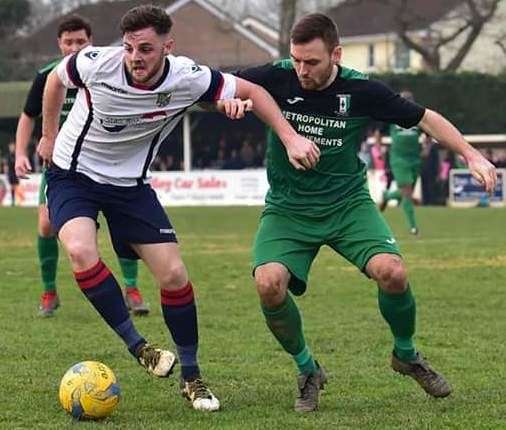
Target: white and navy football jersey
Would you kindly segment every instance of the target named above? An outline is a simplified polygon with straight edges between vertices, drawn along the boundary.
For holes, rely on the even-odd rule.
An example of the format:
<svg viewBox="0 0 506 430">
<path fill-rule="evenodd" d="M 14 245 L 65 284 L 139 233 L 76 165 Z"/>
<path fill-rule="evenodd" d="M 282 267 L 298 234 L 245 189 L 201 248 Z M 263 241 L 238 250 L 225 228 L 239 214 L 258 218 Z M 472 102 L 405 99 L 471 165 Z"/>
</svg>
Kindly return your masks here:
<svg viewBox="0 0 506 430">
<path fill-rule="evenodd" d="M 66 87 L 79 89 L 76 100 L 68 117 L 57 137 L 52 160 L 60 168 L 85 174 L 96 182 L 122 186 L 128 186 L 147 181 L 149 174 L 149 167 L 164 139 L 172 131 L 189 107 L 198 102 L 209 102 L 233 98 L 236 91 L 235 77 L 197 64 L 185 57 L 166 56 L 164 74 L 157 83 L 150 88 L 133 83 L 126 72 L 123 60 L 124 47 L 87 47 L 76 54 L 66 57 L 57 68 L 58 75 Z"/>
</svg>

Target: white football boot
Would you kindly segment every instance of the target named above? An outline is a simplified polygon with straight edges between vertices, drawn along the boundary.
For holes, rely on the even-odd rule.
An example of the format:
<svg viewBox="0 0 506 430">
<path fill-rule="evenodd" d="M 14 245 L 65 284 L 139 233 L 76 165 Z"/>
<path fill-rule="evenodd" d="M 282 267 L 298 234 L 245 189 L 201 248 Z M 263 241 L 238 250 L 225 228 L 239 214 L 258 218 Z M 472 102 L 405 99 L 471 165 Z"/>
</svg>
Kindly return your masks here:
<svg viewBox="0 0 506 430">
<path fill-rule="evenodd" d="M 220 402 L 201 379 L 196 379 L 192 381 L 185 381 L 181 380 L 181 392 L 184 397 L 191 402 L 192 406 L 195 410 L 212 412 L 210 411 L 217 411 L 220 407 Z"/>
<path fill-rule="evenodd" d="M 152 346 L 148 344 L 144 344 L 137 353 L 138 362 L 147 370 L 147 372 L 158 377 L 168 377 L 172 372 L 177 360 L 175 354 L 168 350 L 163 350 Z"/>
</svg>

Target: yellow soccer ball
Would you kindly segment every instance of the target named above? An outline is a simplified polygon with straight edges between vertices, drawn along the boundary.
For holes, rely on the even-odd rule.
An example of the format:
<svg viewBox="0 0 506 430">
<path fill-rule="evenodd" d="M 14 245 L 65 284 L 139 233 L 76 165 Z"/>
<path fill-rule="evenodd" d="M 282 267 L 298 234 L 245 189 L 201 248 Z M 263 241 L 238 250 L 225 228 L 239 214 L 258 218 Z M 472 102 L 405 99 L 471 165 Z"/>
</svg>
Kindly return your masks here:
<svg viewBox="0 0 506 430">
<path fill-rule="evenodd" d="M 120 398 L 120 389 L 115 376 L 111 369 L 102 363 L 94 361 L 84 361 L 74 365 L 66 372 L 61 381 L 59 391 L 59 399 L 63 408 L 76 419 L 100 419 L 109 416 L 118 405 Z"/>
</svg>

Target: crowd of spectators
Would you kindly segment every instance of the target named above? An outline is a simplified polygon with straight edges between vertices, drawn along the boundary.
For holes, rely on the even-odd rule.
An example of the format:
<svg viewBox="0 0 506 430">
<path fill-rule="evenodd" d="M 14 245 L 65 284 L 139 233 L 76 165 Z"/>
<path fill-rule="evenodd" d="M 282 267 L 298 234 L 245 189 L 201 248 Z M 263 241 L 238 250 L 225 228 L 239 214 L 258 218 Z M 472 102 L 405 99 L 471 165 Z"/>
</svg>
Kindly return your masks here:
<svg viewBox="0 0 506 430">
<path fill-rule="evenodd" d="M 197 169 L 233 169 L 256 168 L 263 167 L 264 163 L 265 143 L 264 139 L 256 137 L 250 133 L 245 134 L 241 133 L 222 133 L 218 140 L 214 142 L 210 142 L 202 135 L 194 141 L 192 166 Z"/>
<path fill-rule="evenodd" d="M 191 117 L 191 126 L 192 140 L 191 147 L 192 169 L 224 169 L 233 170 L 249 168 L 260 168 L 264 166 L 266 135 L 265 129 L 259 121 L 250 116 L 240 122 L 229 121 L 220 114 L 206 113 L 194 113 Z M 179 126 L 162 146 L 158 155 L 153 163 L 152 170 L 170 171 L 171 170 L 183 170 L 183 137 L 182 126 Z"/>
<path fill-rule="evenodd" d="M 227 135 L 224 135 L 216 141 L 196 139 L 192 142 L 192 169 L 215 169 L 234 170 L 254 168 L 260 168 L 264 166 L 265 143 L 265 139 L 257 140 L 248 135 L 234 139 Z M 175 147 L 176 151 L 161 151 L 157 156 L 152 166 L 152 170 L 157 171 L 166 171 L 183 170 L 183 165 L 182 144 Z"/>
</svg>

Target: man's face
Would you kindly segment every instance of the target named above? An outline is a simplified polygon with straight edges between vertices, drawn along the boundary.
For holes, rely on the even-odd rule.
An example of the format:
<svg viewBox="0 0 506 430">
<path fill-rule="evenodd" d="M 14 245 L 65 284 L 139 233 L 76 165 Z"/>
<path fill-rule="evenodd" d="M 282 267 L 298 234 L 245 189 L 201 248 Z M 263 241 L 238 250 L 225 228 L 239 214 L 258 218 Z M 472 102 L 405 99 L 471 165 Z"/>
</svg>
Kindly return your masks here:
<svg viewBox="0 0 506 430">
<path fill-rule="evenodd" d="M 58 40 L 58 45 L 61 52 L 63 56 L 75 53 L 79 51 L 83 48 L 91 44 L 91 38 L 87 36 L 86 31 L 83 29 L 75 31 L 63 31 Z"/>
<path fill-rule="evenodd" d="M 331 53 L 322 40 L 318 38 L 304 44 L 297 44 L 291 43 L 290 52 L 293 64 L 302 88 L 309 90 L 318 90 L 323 88 L 327 82 L 332 72 L 334 65 L 339 63 L 341 56 L 341 46 L 336 46 Z"/>
<path fill-rule="evenodd" d="M 167 35 L 158 35 L 152 27 L 148 27 L 134 32 L 126 32 L 123 37 L 124 52 L 125 50 L 124 58 L 127 69 L 135 83 L 146 85 L 153 84 L 156 79 L 158 79 L 163 69 L 165 56 L 171 52 L 173 44 L 173 40 Z"/>
</svg>

